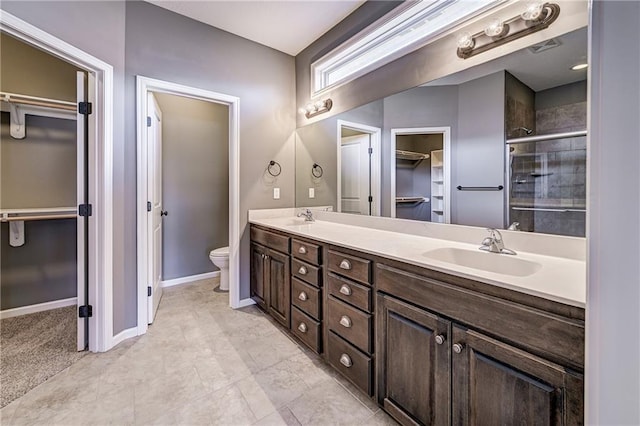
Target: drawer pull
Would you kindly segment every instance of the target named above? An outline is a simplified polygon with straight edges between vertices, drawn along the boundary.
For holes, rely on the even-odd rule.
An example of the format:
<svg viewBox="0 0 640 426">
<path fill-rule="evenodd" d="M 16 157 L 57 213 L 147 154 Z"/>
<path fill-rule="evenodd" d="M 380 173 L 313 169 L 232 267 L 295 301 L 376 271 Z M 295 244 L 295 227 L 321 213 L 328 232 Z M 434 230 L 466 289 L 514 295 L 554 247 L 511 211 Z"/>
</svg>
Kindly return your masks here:
<svg viewBox="0 0 640 426">
<path fill-rule="evenodd" d="M 300 323 L 298 327 L 298 330 L 303 333 L 306 333 L 308 329 L 307 325 L 304 323 Z"/>
<path fill-rule="evenodd" d="M 344 284 L 343 284 L 340 289 L 339 292 L 344 295 L 349 296 L 352 294 L 352 290 L 351 289 L 348 285 Z"/>
<path fill-rule="evenodd" d="M 301 291 L 298 297 L 299 300 L 304 301 L 308 300 L 308 296 L 305 291 Z"/>
<path fill-rule="evenodd" d="M 344 315 L 343 315 L 340 320 L 339 323 L 346 328 L 351 328 L 352 326 L 352 322 L 350 318 L 348 316 Z"/>
<path fill-rule="evenodd" d="M 346 367 L 349 368 L 353 365 L 351 358 L 346 354 L 342 354 L 340 358 L 340 363 Z"/>
<path fill-rule="evenodd" d="M 299 253 L 302 254 L 306 254 L 307 252 L 307 250 L 305 246 L 300 246 L 298 250 Z"/>
<path fill-rule="evenodd" d="M 351 270 L 352 268 L 351 263 L 346 259 L 344 259 L 340 262 L 339 267 L 342 269 L 347 270 Z"/>
<path fill-rule="evenodd" d="M 443 335 L 438 335 L 435 337 L 435 341 L 438 345 L 442 345 L 446 340 L 445 336 Z"/>
<path fill-rule="evenodd" d="M 464 347 L 463 344 L 457 343 L 453 345 L 452 348 L 455 353 L 460 354 L 462 351 Z"/>
<path fill-rule="evenodd" d="M 306 275 L 308 271 L 306 267 L 305 266 L 301 266 L 298 271 L 299 274 L 302 275 Z"/>
</svg>

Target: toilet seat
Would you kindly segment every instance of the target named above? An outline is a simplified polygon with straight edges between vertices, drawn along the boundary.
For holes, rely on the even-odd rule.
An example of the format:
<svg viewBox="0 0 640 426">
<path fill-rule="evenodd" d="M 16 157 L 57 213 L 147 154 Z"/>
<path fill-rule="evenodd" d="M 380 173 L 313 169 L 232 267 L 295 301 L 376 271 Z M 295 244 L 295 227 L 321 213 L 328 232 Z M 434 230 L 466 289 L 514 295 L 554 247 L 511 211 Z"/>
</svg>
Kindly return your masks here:
<svg viewBox="0 0 640 426">
<path fill-rule="evenodd" d="M 229 248 L 228 246 L 226 247 L 222 247 L 214 250 L 210 252 L 210 257 L 228 257 L 229 255 Z"/>
</svg>

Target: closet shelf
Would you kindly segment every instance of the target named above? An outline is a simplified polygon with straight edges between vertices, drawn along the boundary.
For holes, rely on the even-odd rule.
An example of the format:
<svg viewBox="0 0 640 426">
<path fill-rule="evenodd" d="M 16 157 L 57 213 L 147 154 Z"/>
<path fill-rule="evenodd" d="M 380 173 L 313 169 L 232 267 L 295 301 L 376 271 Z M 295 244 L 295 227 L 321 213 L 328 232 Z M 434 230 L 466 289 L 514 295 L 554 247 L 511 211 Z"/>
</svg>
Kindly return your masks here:
<svg viewBox="0 0 640 426">
<path fill-rule="evenodd" d="M 35 115 L 55 118 L 75 120 L 76 116 L 77 107 L 74 102 L 62 101 L 53 99 L 30 96 L 4 92 L 0 92 L 1 110 L 10 114 L 10 133 L 12 138 L 19 139 L 24 139 L 26 135 L 26 126 L 25 115 Z"/>
<path fill-rule="evenodd" d="M 405 167 L 410 167 L 414 168 L 424 160 L 429 158 L 430 154 L 417 152 L 401 150 L 396 150 L 396 160 L 401 160 L 410 161 L 411 163 Z M 399 164 L 398 167 L 403 167 L 403 165 Z"/>
<path fill-rule="evenodd" d="M 396 203 L 398 206 L 407 207 L 412 207 L 422 203 L 426 203 L 429 202 L 429 198 L 425 197 L 396 197 Z"/>
<path fill-rule="evenodd" d="M 57 208 L 42 208 L 20 209 L 0 209 L 0 222 L 28 221 L 35 220 L 65 219 L 77 217 L 77 207 L 61 207 Z"/>
</svg>

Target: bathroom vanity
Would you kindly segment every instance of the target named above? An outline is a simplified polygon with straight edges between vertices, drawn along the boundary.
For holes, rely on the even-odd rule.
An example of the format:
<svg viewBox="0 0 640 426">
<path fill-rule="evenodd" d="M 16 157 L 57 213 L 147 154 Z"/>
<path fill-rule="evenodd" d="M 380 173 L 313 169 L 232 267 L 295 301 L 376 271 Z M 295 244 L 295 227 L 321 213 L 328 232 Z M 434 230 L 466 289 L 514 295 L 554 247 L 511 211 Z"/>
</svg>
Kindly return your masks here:
<svg viewBox="0 0 640 426">
<path fill-rule="evenodd" d="M 580 290 L 580 261 L 525 254 L 511 257 L 478 251 L 482 265 L 471 268 L 467 262 L 477 262 L 476 247 L 456 242 L 323 221 L 304 222 L 291 218 L 251 219 L 251 295 L 257 303 L 302 342 L 363 391 L 402 424 L 583 424 L 584 324 L 584 297 Z"/>
</svg>

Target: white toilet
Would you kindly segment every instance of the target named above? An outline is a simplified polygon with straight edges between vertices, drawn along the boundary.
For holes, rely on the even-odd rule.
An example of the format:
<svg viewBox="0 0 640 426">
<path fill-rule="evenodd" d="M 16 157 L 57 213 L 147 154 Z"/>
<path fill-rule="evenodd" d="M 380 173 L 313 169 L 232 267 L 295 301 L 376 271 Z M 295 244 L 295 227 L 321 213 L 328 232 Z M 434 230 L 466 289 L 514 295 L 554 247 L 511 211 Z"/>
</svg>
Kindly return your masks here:
<svg viewBox="0 0 640 426">
<path fill-rule="evenodd" d="M 220 281 L 219 290 L 225 291 L 229 290 L 229 246 L 223 247 L 211 251 L 209 256 L 212 263 L 220 269 Z"/>
</svg>

